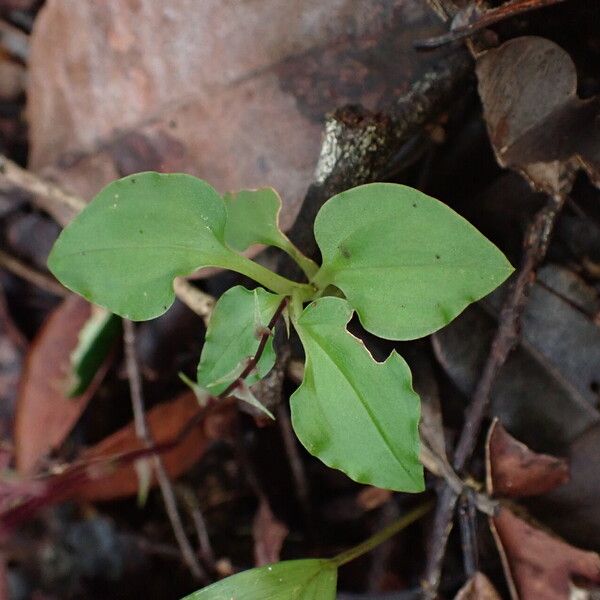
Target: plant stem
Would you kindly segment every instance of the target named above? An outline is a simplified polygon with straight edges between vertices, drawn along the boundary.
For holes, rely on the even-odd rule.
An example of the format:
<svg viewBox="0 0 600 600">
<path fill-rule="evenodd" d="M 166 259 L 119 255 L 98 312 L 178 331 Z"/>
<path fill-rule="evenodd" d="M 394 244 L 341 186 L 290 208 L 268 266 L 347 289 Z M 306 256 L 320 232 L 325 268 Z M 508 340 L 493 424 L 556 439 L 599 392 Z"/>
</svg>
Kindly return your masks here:
<svg viewBox="0 0 600 600">
<path fill-rule="evenodd" d="M 282 276 L 243 256 L 232 253 L 231 255 L 221 260 L 219 266 L 225 267 L 237 272 L 250 278 L 267 288 L 278 294 L 289 296 L 295 293 L 299 295 L 305 302 L 313 297 L 315 293 L 315 289 L 312 285 L 295 282 Z"/>
<path fill-rule="evenodd" d="M 342 553 L 331 559 L 335 566 L 339 567 L 349 562 L 370 551 L 398 533 L 423 516 L 433 507 L 434 502 L 430 501 L 414 509 L 399 519 L 356 546 Z"/>
<path fill-rule="evenodd" d="M 309 281 L 315 276 L 319 269 L 319 265 L 302 253 L 293 243 L 289 242 L 286 246 L 282 248 L 298 265 L 306 276 Z"/>
</svg>

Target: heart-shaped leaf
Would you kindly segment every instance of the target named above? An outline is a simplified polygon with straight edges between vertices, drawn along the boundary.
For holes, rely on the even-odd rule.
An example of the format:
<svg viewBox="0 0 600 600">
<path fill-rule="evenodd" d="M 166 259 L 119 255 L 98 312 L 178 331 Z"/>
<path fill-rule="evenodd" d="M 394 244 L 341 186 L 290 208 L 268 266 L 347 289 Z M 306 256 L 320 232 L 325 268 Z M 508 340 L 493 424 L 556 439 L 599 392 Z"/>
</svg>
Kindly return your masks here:
<svg viewBox="0 0 600 600">
<path fill-rule="evenodd" d="M 245 260 L 224 245 L 226 213 L 222 198 L 207 183 L 188 175 L 147 172 L 134 175 L 115 181 L 103 189 L 60 235 L 48 259 L 49 268 L 64 285 L 88 299 L 124 317 L 136 320 L 150 319 L 164 313 L 174 300 L 173 279 L 179 275 L 187 275 L 202 266 L 218 266 L 229 267 Z"/>
<path fill-rule="evenodd" d="M 306 559 L 287 561 L 245 571 L 227 578 L 211 585 L 188 596 L 183 600 L 230 600 L 236 598 L 247 600 L 334 600 L 336 595 L 337 569 L 332 561 L 324 559 Z"/>
<path fill-rule="evenodd" d="M 401 491 L 419 492 L 424 488 L 423 469 L 419 460 L 419 398 L 412 388 L 411 374 L 406 362 L 394 351 L 383 364 L 375 362 L 360 340 L 351 335 L 345 327 L 352 315 L 352 310 L 347 301 L 338 298 L 324 297 L 310 304 L 294 323 L 305 349 L 306 361 L 304 381 L 291 398 L 292 421 L 295 432 L 306 448 L 330 467 L 339 469 L 358 482 Z"/>
<path fill-rule="evenodd" d="M 323 265 L 313 281 L 322 289 L 331 283 L 341 289 L 357 312 L 364 328 L 381 337 L 391 339 L 414 339 L 436 331 L 451 321 L 469 304 L 485 296 L 505 280 L 513 269 L 502 253 L 470 224 L 444 204 L 414 189 L 396 184 L 376 183 L 357 187 L 334 196 L 321 209 L 315 221 L 315 236 L 323 256 Z"/>
<path fill-rule="evenodd" d="M 198 384 L 216 396 L 236 379 L 246 365 L 246 361 L 256 354 L 260 338 L 276 311 L 282 300 L 282 296 L 270 293 L 261 288 L 249 290 L 241 286 L 236 286 L 226 291 L 217 302 L 211 315 L 198 367 L 197 376 Z M 246 383 L 252 385 L 268 374 L 275 362 L 275 354 L 270 336 L 254 372 L 246 378 Z"/>
<path fill-rule="evenodd" d="M 281 230 L 279 226 L 279 215 L 282 204 L 280 196 L 273 188 L 262 188 L 257 190 L 246 190 L 235 193 L 227 193 L 224 197 L 227 213 L 227 221 L 225 231 L 225 238 L 228 245 L 239 251 L 243 251 L 255 244 L 262 244 L 277 247 L 290 255 L 301 267 L 309 277 L 313 277 L 319 267 L 301 253 Z"/>
</svg>

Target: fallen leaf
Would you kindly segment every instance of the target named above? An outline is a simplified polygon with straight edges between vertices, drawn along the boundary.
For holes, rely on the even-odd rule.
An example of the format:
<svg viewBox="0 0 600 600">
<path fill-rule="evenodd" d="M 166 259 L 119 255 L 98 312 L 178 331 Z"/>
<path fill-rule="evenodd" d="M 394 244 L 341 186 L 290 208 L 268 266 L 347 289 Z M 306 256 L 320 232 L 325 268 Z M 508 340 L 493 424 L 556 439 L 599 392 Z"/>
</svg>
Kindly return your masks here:
<svg viewBox="0 0 600 600">
<path fill-rule="evenodd" d="M 109 365 L 107 360 L 100 368 L 90 385 L 82 395 L 72 398 L 68 396 L 70 385 L 71 354 L 77 345 L 80 330 L 91 315 L 91 305 L 80 297 L 71 294 L 50 315 L 32 343 L 27 355 L 20 383 L 15 414 L 14 432 L 16 464 L 20 473 L 31 473 L 42 458 L 61 445 L 83 412 L 99 385 Z"/>
<path fill-rule="evenodd" d="M 209 444 L 213 441 L 227 436 L 235 413 L 230 405 L 218 405 L 209 409 L 204 419 L 179 445 L 162 455 L 164 467 L 171 478 L 176 478 L 193 466 L 200 458 Z M 195 395 L 191 392 L 185 392 L 174 400 L 159 404 L 147 412 L 146 418 L 155 443 L 159 444 L 173 439 L 197 413 L 199 408 Z M 113 470 L 99 469 L 97 478 L 83 482 L 75 492 L 77 498 L 92 501 L 102 501 L 136 494 L 138 490 L 138 480 L 133 463 L 122 466 L 116 465 Z M 143 448 L 145 444 L 137 438 L 133 422 L 126 426 L 85 451 L 78 458 L 84 462 L 98 461 L 102 465 L 102 459 Z"/>
<path fill-rule="evenodd" d="M 252 530 L 254 542 L 254 550 L 255 566 L 259 567 L 280 561 L 280 553 L 283 543 L 289 532 L 285 524 L 278 520 L 272 512 L 268 502 L 263 496 L 260 500 L 257 512 L 254 518 Z"/>
<path fill-rule="evenodd" d="M 600 455 L 600 425 L 594 425 L 576 439 L 569 448 L 568 454 L 571 476 L 569 482 L 547 495 L 536 504 L 536 514 L 562 536 L 585 548 L 595 549 L 600 547 L 600 506 L 598 502 L 600 495 L 600 479 L 598 475 L 598 464 L 596 457 Z"/>
<path fill-rule="evenodd" d="M 594 184 L 600 186 L 600 141 L 599 129 L 600 97 L 583 100 L 577 96 L 577 75 L 575 66 L 568 53 L 552 41 L 540 37 L 524 36 L 507 41 L 497 49 L 489 50 L 478 58 L 476 68 L 479 84 L 479 91 L 490 138 L 499 164 L 520 172 L 535 188 L 550 194 L 562 195 L 569 192 L 579 169 L 584 169 Z"/>
<path fill-rule="evenodd" d="M 359 0 L 304 0 L 285 5 L 277 0 L 234 1 L 210 0 L 175 0 L 160 6 L 153 0 L 110 0 L 100 4 L 56 0 L 46 3 L 37 17 L 31 40 L 29 83 L 27 95 L 32 169 L 44 173 L 85 198 L 93 197 L 104 184 L 120 175 L 142 170 L 184 171 L 208 179 L 220 192 L 272 185 L 280 192 L 284 202 L 280 223 L 285 230 L 292 224 L 310 182 L 318 155 L 324 114 L 340 105 L 356 102 L 375 110 L 407 90 L 411 81 L 439 59 L 439 55 L 415 53 L 411 42 L 442 31 L 442 26 L 419 0 L 379 0 L 366 4 Z M 67 213 L 58 218 L 64 223 L 72 216 Z"/>
<path fill-rule="evenodd" d="M 585 430 L 600 419 L 597 411 L 578 391 L 573 384 L 558 377 L 546 364 L 542 355 L 531 353 L 522 343 L 510 355 L 499 373 L 497 381 L 491 393 L 491 406 L 488 412 L 499 419 L 519 439 L 535 447 L 552 452 L 558 447 L 565 448 Z M 439 362 L 460 391 L 467 397 L 472 394 L 489 350 L 496 327 L 496 321 L 480 306 L 475 305 L 470 307 L 451 324 L 433 336 L 433 347 Z"/>
<path fill-rule="evenodd" d="M 531 349 L 532 354 L 541 354 L 549 368 L 576 388 L 582 397 L 594 407 L 598 400 L 596 389 L 600 375 L 598 367 L 600 363 L 600 328 L 594 319 L 600 305 L 597 291 L 576 274 L 558 265 L 548 264 L 538 271 L 537 283 L 531 290 L 529 304 L 522 317 L 522 330 L 523 344 Z M 500 311 L 502 303 L 502 293 L 494 293 L 486 299 L 496 312 Z"/>
<path fill-rule="evenodd" d="M 557 267 L 547 265 L 539 273 L 539 281 L 533 287 L 530 300 L 524 314 L 521 343 L 510 356 L 500 372 L 492 393 L 492 406 L 489 413 L 495 416 L 520 440 L 541 450 L 556 452 L 556 448 L 566 448 L 589 427 L 600 420 L 596 407 L 597 397 L 594 390 L 600 356 L 600 329 L 587 312 L 595 292 L 580 279 Z M 467 396 L 472 393 L 488 353 L 495 328 L 495 315 L 505 289 L 491 299 L 469 308 L 451 324 L 436 334 L 432 340 L 436 356 L 458 388 Z"/>
<path fill-rule="evenodd" d="M 506 577 L 509 583 L 512 597 L 516 600 L 569 600 L 574 579 L 582 579 L 590 583 L 600 583 L 600 556 L 594 552 L 583 551 L 544 531 L 528 523 L 514 514 L 507 508 L 502 508 L 495 518 L 491 519 L 493 533 L 500 552 Z"/>
<path fill-rule="evenodd" d="M 488 493 L 500 497 L 519 497 L 541 495 L 563 484 L 569 480 L 569 468 L 566 460 L 543 454 L 536 453 L 510 435 L 496 418 L 488 431 L 486 446 L 486 476 Z"/>
<path fill-rule="evenodd" d="M 459 591 L 454 600 L 501 600 L 501 598 L 487 577 L 482 572 L 476 572 Z"/>
</svg>

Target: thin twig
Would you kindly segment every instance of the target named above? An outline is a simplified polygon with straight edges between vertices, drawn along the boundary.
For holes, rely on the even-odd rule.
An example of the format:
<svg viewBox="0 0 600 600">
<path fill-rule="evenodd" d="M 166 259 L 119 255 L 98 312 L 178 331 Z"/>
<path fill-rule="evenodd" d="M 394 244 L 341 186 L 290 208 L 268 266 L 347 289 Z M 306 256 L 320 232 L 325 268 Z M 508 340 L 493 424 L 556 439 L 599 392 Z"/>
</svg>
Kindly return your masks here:
<svg viewBox="0 0 600 600">
<path fill-rule="evenodd" d="M 434 49 L 446 44 L 464 39 L 486 28 L 512 17 L 534 10 L 560 3 L 566 0 L 512 0 L 496 8 L 482 10 L 477 6 L 470 5 L 462 11 L 455 13 L 451 29 L 448 33 L 435 37 L 417 41 L 413 47 L 420 49 Z M 433 7 L 440 16 L 445 20 L 440 12 Z"/>
<path fill-rule="evenodd" d="M 205 325 L 207 325 L 217 300 L 212 296 L 201 290 L 193 285 L 183 277 L 176 277 L 173 283 L 173 288 L 178 299 L 204 320 Z"/>
<path fill-rule="evenodd" d="M 168 516 L 176 539 L 185 562 L 192 573 L 199 580 L 208 581 L 207 575 L 200 564 L 190 543 L 186 536 L 181 518 L 178 509 L 174 492 L 160 455 L 155 453 L 153 456 L 155 473 L 159 484 Z M 140 370 L 135 347 L 135 335 L 134 324 L 125 318 L 123 322 L 124 330 L 124 342 L 126 363 L 134 418 L 135 431 L 138 437 L 148 446 L 155 445 L 146 420 Z"/>
<path fill-rule="evenodd" d="M 0 250 L 0 266 L 41 289 L 56 296 L 65 297 L 68 295 L 68 291 L 53 278 L 32 268 L 14 257 Z"/>
<path fill-rule="evenodd" d="M 176 492 L 188 510 L 193 522 L 200 547 L 200 551 L 203 561 L 212 572 L 216 571 L 216 560 L 208 532 L 206 521 L 199 505 L 196 495 L 191 489 L 186 486 L 179 485 L 176 489 Z"/>
<path fill-rule="evenodd" d="M 310 498 L 310 486 L 304 465 L 300 455 L 297 438 L 293 432 L 290 416 L 288 412 L 288 408 L 281 403 L 277 410 L 277 421 L 283 441 L 286 454 L 291 471 L 297 498 L 304 516 L 309 533 L 314 530 Z"/>
<path fill-rule="evenodd" d="M 463 471 L 471 457 L 476 444 L 483 420 L 489 407 L 492 388 L 499 372 L 511 351 L 517 344 L 519 340 L 521 316 L 527 304 L 531 288 L 535 282 L 537 269 L 545 257 L 556 220 L 566 200 L 562 196 L 548 197 L 546 205 L 535 214 L 524 237 L 524 252 L 520 269 L 510 288 L 499 316 L 499 325 L 493 340 L 491 349 L 467 410 L 465 420 L 454 456 L 453 467 L 459 474 Z M 430 543 L 430 552 L 428 558 L 423 586 L 428 598 L 433 598 L 437 595 L 447 540 L 452 526 L 452 519 L 458 495 L 456 491 L 445 485 L 438 499 Z"/>
<path fill-rule="evenodd" d="M 463 494 L 460 499 L 458 512 L 464 561 L 465 574 L 468 580 L 478 571 L 478 546 L 476 524 L 476 516 L 475 505 L 470 494 Z"/>
<path fill-rule="evenodd" d="M 35 205 L 49 213 L 58 223 L 64 226 L 88 204 L 79 197 L 65 191 L 60 187 L 41 178 L 29 171 L 22 168 L 5 156 L 0 154 L 0 179 L 6 182 L 11 186 L 26 192 L 32 196 L 32 201 Z"/>
</svg>

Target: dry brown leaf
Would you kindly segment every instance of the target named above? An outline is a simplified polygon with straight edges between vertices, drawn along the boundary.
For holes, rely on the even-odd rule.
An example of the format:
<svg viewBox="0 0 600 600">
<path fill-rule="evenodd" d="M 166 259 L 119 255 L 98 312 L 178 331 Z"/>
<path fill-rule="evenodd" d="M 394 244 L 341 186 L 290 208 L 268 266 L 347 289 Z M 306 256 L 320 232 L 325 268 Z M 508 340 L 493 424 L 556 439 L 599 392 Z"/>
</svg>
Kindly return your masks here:
<svg viewBox="0 0 600 600">
<path fill-rule="evenodd" d="M 204 419 L 179 445 L 162 455 L 164 465 L 170 477 L 175 478 L 184 473 L 198 461 L 208 446 L 213 441 L 227 436 L 235 413 L 230 405 L 217 406 L 208 409 Z M 147 414 L 148 425 L 156 444 L 172 440 L 197 413 L 199 408 L 195 395 L 191 392 L 186 392 L 174 400 L 162 403 L 149 410 Z M 98 470 L 98 478 L 83 482 L 75 493 L 77 498 L 92 501 L 107 500 L 136 494 L 138 490 L 138 480 L 133 463 L 122 466 L 116 466 L 111 472 L 104 468 Z M 133 423 L 131 423 L 82 453 L 79 458 L 82 462 L 98 461 L 102 467 L 102 459 L 143 448 L 144 444 L 137 437 Z M 157 482 L 153 480 L 152 485 Z"/>
<path fill-rule="evenodd" d="M 570 191 L 577 171 L 581 168 L 585 170 L 594 184 L 600 186 L 600 97 L 582 100 L 577 95 L 577 72 L 569 54 L 553 42 L 544 38 L 525 36 L 510 40 L 498 48 L 486 52 L 476 61 L 479 90 L 489 134 L 499 165 L 509 167 L 523 174 L 535 188 L 550 194 L 564 194 Z"/>
<path fill-rule="evenodd" d="M 480 572 L 476 572 L 459 591 L 454 600 L 501 600 L 500 596 L 486 576 Z"/>
<path fill-rule="evenodd" d="M 496 418 L 491 426 L 487 436 L 486 451 L 487 472 L 486 476 L 488 493 L 501 497 L 518 497 L 533 496 L 543 494 L 569 481 L 569 467 L 566 460 L 549 455 L 536 453 L 510 435 Z"/>
<path fill-rule="evenodd" d="M 274 563 L 280 561 L 280 553 L 283 543 L 289 532 L 287 526 L 276 518 L 271 509 L 267 500 L 263 496 L 260 500 L 258 509 L 254 519 L 252 531 L 253 533 L 255 566 L 261 566 Z"/>
<path fill-rule="evenodd" d="M 600 583 L 600 557 L 597 553 L 580 550 L 517 517 L 507 508 L 502 508 L 496 517 L 491 520 L 492 528 L 501 556 L 506 576 L 510 585 L 512 597 L 516 600 L 569 600 L 573 582 L 582 580 L 595 584 Z"/>
<path fill-rule="evenodd" d="M 100 3 L 49 0 L 40 11 L 32 34 L 28 97 L 32 169 L 50 176 L 85 198 L 91 198 L 108 181 L 128 172 L 151 169 L 189 172 L 208 180 L 220 191 L 271 185 L 280 191 L 285 204 L 280 218 L 285 229 L 291 225 L 311 180 L 320 145 L 323 114 L 345 103 L 359 103 L 373 109 L 401 94 L 424 69 L 438 61 L 440 55 L 418 54 L 412 47 L 413 40 L 440 32 L 442 27 L 421 0 L 377 0 L 367 3 L 360 0 L 301 0 L 289 3 L 272 0 L 173 0 L 165 4 L 150 0 L 106 0 Z"/>
<path fill-rule="evenodd" d="M 32 472 L 41 458 L 61 445 L 81 415 L 100 383 L 108 367 L 108 361 L 103 365 L 86 391 L 80 396 L 73 398 L 66 396 L 70 385 L 70 355 L 77 346 L 79 332 L 91 315 L 91 304 L 79 297 L 71 294 L 54 310 L 36 336 L 28 352 L 20 383 L 15 414 L 14 438 L 17 470 L 22 473 Z"/>
</svg>

